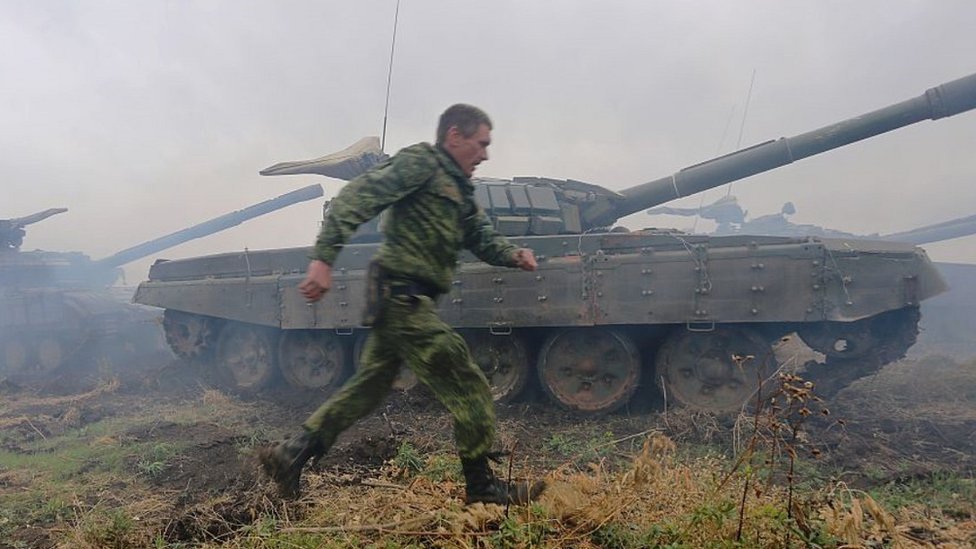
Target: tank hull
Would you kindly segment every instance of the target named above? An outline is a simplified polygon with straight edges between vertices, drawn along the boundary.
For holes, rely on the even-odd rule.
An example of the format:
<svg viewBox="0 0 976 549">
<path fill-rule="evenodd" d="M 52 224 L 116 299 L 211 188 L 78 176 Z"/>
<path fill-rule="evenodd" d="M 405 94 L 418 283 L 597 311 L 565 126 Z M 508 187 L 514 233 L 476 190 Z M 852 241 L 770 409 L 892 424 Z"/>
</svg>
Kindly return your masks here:
<svg viewBox="0 0 976 549">
<path fill-rule="evenodd" d="M 917 304 L 946 290 L 945 281 L 922 249 L 907 244 L 866 240 L 772 237 L 723 237 L 642 232 L 621 234 L 524 238 L 518 244 L 534 249 L 541 260 L 538 271 L 529 272 L 493 267 L 467 257 L 462 260 L 451 292 L 438 301 L 442 317 L 456 327 L 471 328 L 499 326 L 526 327 L 755 322 L 776 323 L 859 320 L 889 310 Z M 134 299 L 137 303 L 284 329 L 358 329 L 364 296 L 364 272 L 378 245 L 349 245 L 335 266 L 334 289 L 319 302 L 309 306 L 297 291 L 311 250 L 302 248 L 224 254 L 157 263 L 150 271 L 149 280 L 139 285 Z"/>
<path fill-rule="evenodd" d="M 920 302 L 945 290 L 945 283 L 922 249 L 907 244 L 866 240 L 775 237 L 687 235 L 669 230 L 519 238 L 517 244 L 532 248 L 541 262 L 535 273 L 492 267 L 467 256 L 460 263 L 450 292 L 438 300 L 440 316 L 472 341 L 481 334 L 491 334 L 505 356 L 518 356 L 505 382 L 537 378 L 558 403 L 583 412 L 606 412 L 624 405 L 644 377 L 646 387 L 661 377 L 656 360 L 662 346 L 684 333 L 713 333 L 727 328 L 744 329 L 768 344 L 789 333 L 811 331 L 814 326 L 860 325 L 893 311 L 918 308 Z M 366 267 L 379 246 L 372 244 L 348 245 L 334 267 L 333 290 L 317 303 L 308 305 L 295 287 L 303 277 L 310 249 L 301 248 L 222 254 L 183 260 L 157 262 L 137 290 L 134 302 L 206 318 L 223 327 L 243 325 L 261 329 L 262 337 L 271 337 L 270 353 L 285 354 L 279 341 L 289 332 L 312 331 L 344 348 L 335 356 L 343 372 L 355 366 L 356 346 L 368 329 L 361 325 Z M 572 362 L 589 351 L 556 341 L 560 333 L 578 340 L 596 335 L 592 347 L 603 349 L 591 361 L 603 365 L 616 355 L 627 358 L 608 385 L 624 384 L 592 403 L 584 382 L 583 394 L 565 396 L 561 377 L 585 379 L 588 373 L 555 369 L 551 364 Z M 262 374 L 259 385 L 238 388 L 259 389 L 279 378 L 273 370 Z M 266 369 L 289 368 L 288 360 L 269 360 Z M 517 342 L 518 350 L 503 341 L 508 337 Z M 205 346 L 215 350 L 216 340 Z"/>
<path fill-rule="evenodd" d="M 171 356 L 165 345 L 160 328 L 160 314 L 158 310 L 129 303 L 127 297 L 107 291 L 75 290 L 42 288 L 0 291 L 0 377 L 17 383 L 40 384 L 59 380 L 66 375 L 71 385 L 132 371 L 135 365 L 145 365 L 147 360 Z"/>
</svg>

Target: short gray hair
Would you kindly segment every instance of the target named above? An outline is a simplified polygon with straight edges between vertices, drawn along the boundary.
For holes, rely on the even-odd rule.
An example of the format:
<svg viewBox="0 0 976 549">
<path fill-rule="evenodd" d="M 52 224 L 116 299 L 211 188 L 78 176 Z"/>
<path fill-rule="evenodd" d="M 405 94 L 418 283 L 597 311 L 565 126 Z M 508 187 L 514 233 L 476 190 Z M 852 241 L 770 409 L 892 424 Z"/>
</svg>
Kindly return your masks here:
<svg viewBox="0 0 976 549">
<path fill-rule="evenodd" d="M 486 113 L 477 107 L 466 104 L 454 104 L 444 111 L 440 117 L 437 130 L 437 144 L 441 144 L 445 141 L 448 131 L 452 127 L 457 127 L 463 137 L 470 137 L 476 133 L 482 123 L 492 130 L 492 122 Z"/>
</svg>

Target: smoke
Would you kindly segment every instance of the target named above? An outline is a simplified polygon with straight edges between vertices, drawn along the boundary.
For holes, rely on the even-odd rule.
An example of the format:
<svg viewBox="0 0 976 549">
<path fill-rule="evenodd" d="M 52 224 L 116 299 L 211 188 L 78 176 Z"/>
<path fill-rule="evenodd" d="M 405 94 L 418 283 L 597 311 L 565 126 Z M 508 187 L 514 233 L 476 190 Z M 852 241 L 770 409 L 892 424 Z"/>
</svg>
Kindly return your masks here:
<svg viewBox="0 0 976 549">
<path fill-rule="evenodd" d="M 5 3 L 0 7 L 0 71 L 9 76 L 0 90 L 0 148 L 6 152 L 0 171 L 4 199 L 1 217 L 14 217 L 61 205 L 71 211 L 30 228 L 25 249 L 79 250 L 95 258 L 317 181 L 317 177 L 261 178 L 256 171 L 279 161 L 318 156 L 380 132 L 395 1 L 371 0 L 367 3 L 295 1 L 283 6 L 267 2 Z M 802 6 L 763 2 L 672 4 L 621 2 L 608 6 L 576 1 L 555 5 L 505 1 L 482 6 L 441 1 L 401 5 L 387 141 L 388 152 L 419 140 L 432 140 L 435 118 L 446 105 L 462 100 L 484 106 L 497 124 L 491 160 L 480 168 L 483 176 L 535 175 L 583 180 L 620 190 L 712 157 L 732 109 L 741 114 L 752 75 L 757 74 L 742 145 L 809 130 L 922 93 L 925 88 L 971 73 L 976 50 L 968 24 L 976 15 L 973 3 L 826 2 Z M 735 184 L 734 191 L 750 212 L 775 212 L 787 199 L 797 204 L 796 220 L 857 233 L 893 232 L 972 213 L 966 205 L 976 203 L 976 163 L 967 150 L 976 132 L 972 113 L 905 129 Z M 153 256 L 174 258 L 225 251 L 311 244 L 321 215 L 320 204 L 308 202 Z M 976 261 L 970 238 L 930 247 L 936 260 Z M 126 283 L 144 280 L 152 257 L 126 266 Z M 322 180 L 331 196 L 341 183 Z M 627 225 L 650 224 L 638 213 Z M 693 197 L 677 206 L 695 206 L 701 198 Z"/>
</svg>

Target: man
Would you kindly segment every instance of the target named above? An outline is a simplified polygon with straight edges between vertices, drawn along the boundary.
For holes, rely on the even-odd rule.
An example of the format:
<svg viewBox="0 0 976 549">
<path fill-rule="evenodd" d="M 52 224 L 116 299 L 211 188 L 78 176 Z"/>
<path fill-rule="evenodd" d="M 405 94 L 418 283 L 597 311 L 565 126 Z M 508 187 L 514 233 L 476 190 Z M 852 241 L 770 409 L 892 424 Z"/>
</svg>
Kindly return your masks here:
<svg viewBox="0 0 976 549">
<path fill-rule="evenodd" d="M 517 248 L 492 228 L 490 221 L 474 201 L 471 177 L 477 165 L 488 158 L 492 124 L 487 115 L 475 106 L 460 104 L 449 107 L 439 118 L 436 147 L 424 142 L 405 148 L 390 159 L 350 182 L 333 201 L 316 242 L 314 255 L 299 291 L 311 302 L 319 300 L 331 288 L 331 265 L 358 226 L 386 210 L 385 238 L 371 268 L 372 293 L 379 296 L 372 332 L 366 343 L 358 372 L 330 399 L 308 418 L 301 433 L 274 447 L 264 449 L 259 456 L 266 473 L 275 481 L 284 497 L 297 496 L 301 471 L 306 461 L 327 452 L 339 434 L 375 408 L 389 392 L 401 364 L 406 364 L 453 415 L 455 441 L 466 479 L 466 502 L 526 503 L 540 495 L 545 483 L 507 483 L 495 477 L 488 462 L 495 434 L 495 416 L 489 386 L 483 373 L 473 362 L 463 338 L 436 316 L 436 298 L 449 290 L 460 248 L 466 248 L 487 263 L 533 271 L 538 265 L 531 249 Z"/>
</svg>

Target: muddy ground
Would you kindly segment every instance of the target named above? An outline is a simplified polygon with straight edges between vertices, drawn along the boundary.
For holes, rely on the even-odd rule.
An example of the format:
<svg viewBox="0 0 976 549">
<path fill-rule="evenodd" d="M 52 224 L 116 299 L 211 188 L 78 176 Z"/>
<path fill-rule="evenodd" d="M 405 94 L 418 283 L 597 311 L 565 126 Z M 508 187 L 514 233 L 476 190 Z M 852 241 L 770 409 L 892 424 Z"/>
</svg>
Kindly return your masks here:
<svg viewBox="0 0 976 549">
<path fill-rule="evenodd" d="M 89 434 L 97 442 L 134 448 L 179 448 L 153 461 L 144 451 L 123 457 L 120 467 L 97 493 L 79 492 L 92 510 L 142 497 L 159 499 L 166 512 L 149 512 L 166 542 L 218 541 L 268 509 L 279 509 L 273 490 L 260 475 L 253 457 L 253 448 L 289 434 L 321 402 L 321 395 L 280 390 L 259 397 L 232 395 L 214 388 L 190 366 L 172 360 L 111 381 L 72 379 L 70 375 L 33 388 L 0 382 L 0 451 L 9 456 L 37 456 L 46 441 L 69 435 L 85 436 L 86 426 L 115 421 L 121 431 Z M 859 489 L 941 475 L 976 476 L 976 362 L 961 362 L 935 355 L 888 365 L 877 375 L 857 382 L 826 404 L 831 414 L 803 425 L 803 442 L 821 456 L 807 473 L 812 482 L 831 476 Z M 731 454 L 742 442 L 744 417 L 722 416 L 665 408 L 662 402 L 649 397 L 645 404 L 601 418 L 582 418 L 544 403 L 522 402 L 498 406 L 500 444 L 512 449 L 521 472 L 546 471 L 575 459 L 599 458 L 601 446 L 626 451 L 629 441 L 640 441 L 640 434 L 658 430 L 684 448 L 704 448 Z M 421 390 L 394 393 L 380 409 L 344 434 L 332 452 L 318 463 L 307 491 L 312 496 L 328 496 L 330 485 L 359 483 L 395 455 L 406 442 L 421 453 L 451 448 L 451 424 L 448 415 Z M 0 517 L 0 548 L 64 546 L 73 521 L 59 514 L 16 525 L 17 516 Z M 0 467 L 0 497 L 18 497 L 42 489 L 58 491 L 34 477 L 28 468 Z M 69 477 L 74 480 L 99 464 L 90 462 Z M 77 512 L 86 502 L 66 503 Z"/>
</svg>

